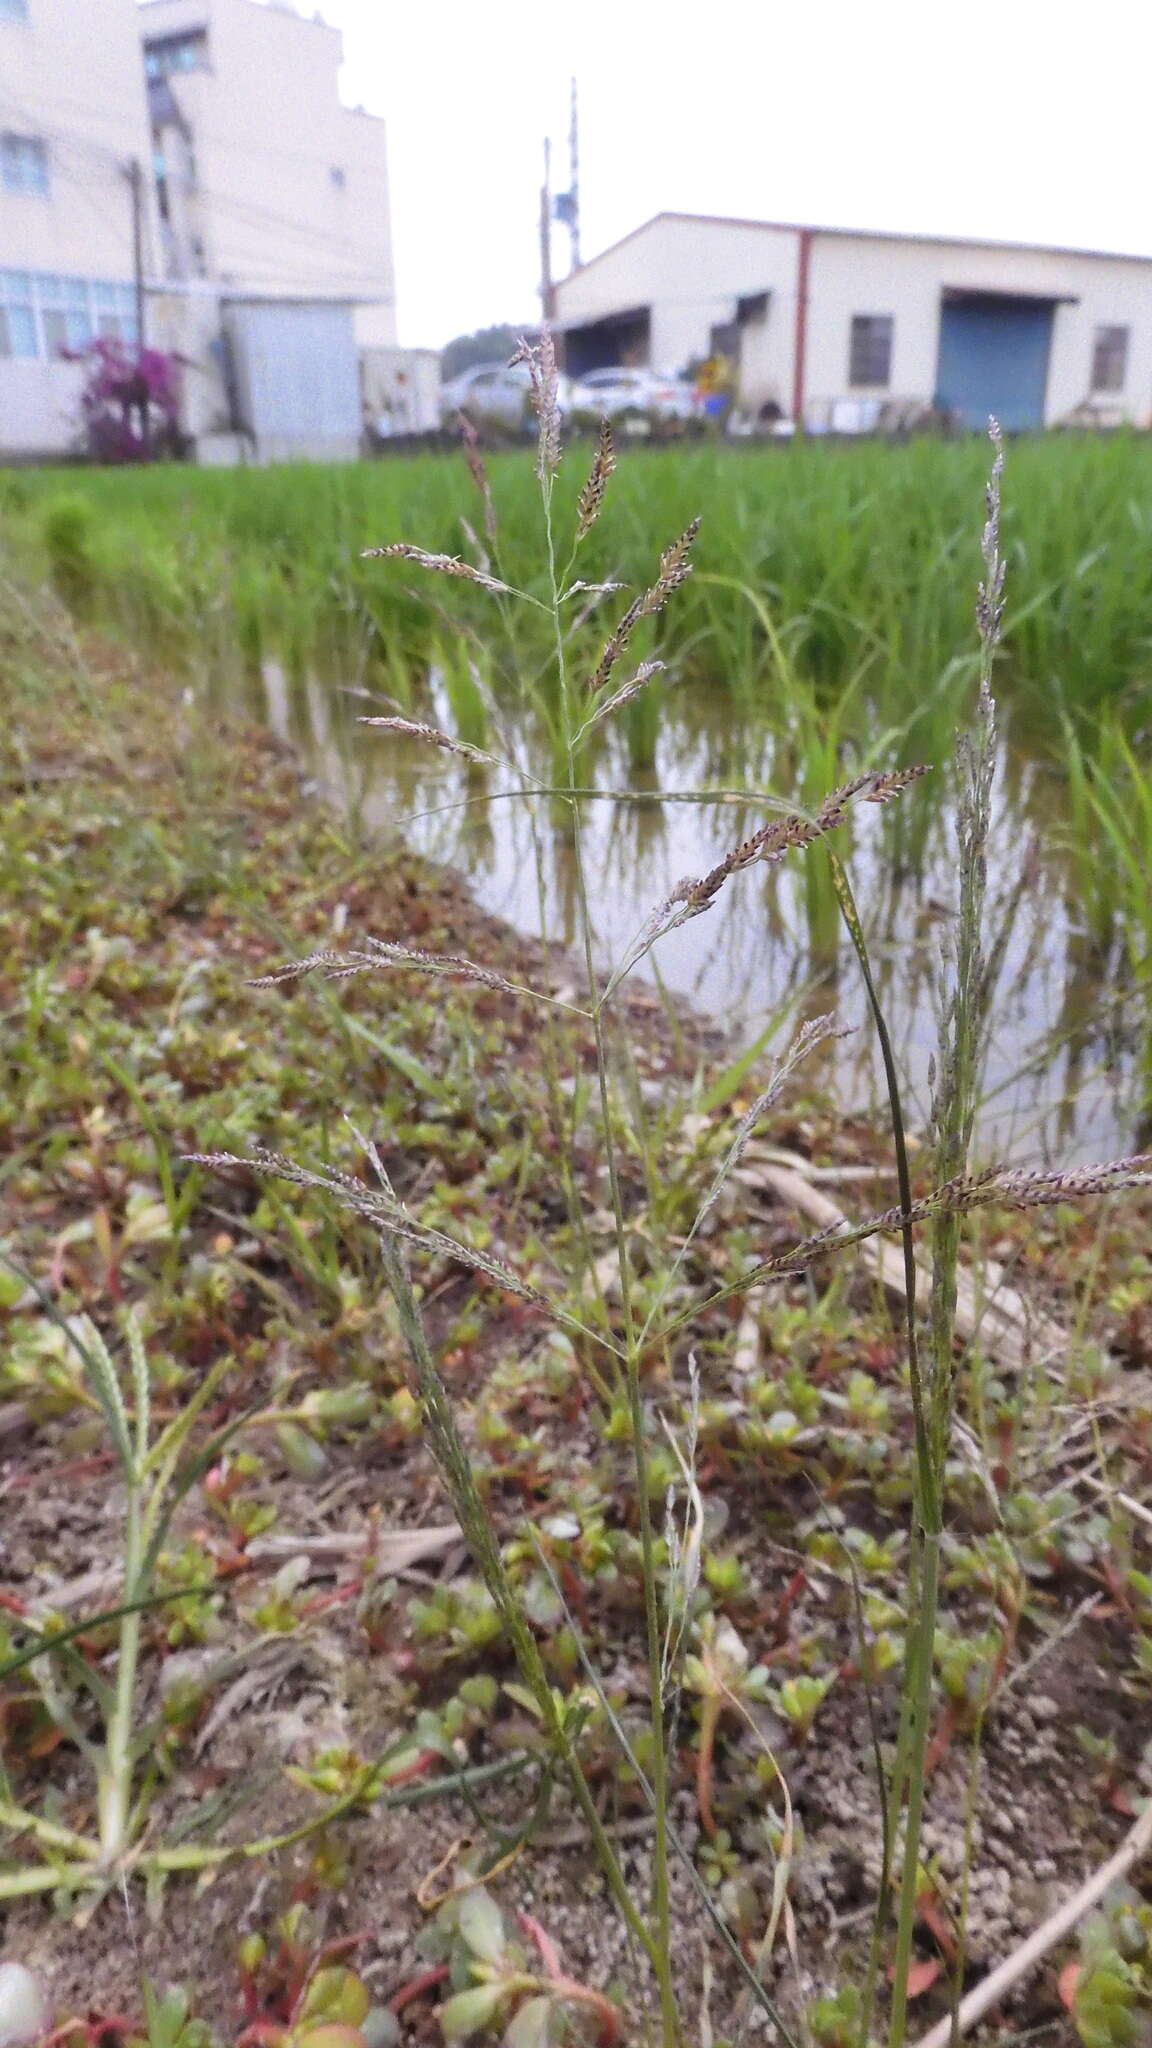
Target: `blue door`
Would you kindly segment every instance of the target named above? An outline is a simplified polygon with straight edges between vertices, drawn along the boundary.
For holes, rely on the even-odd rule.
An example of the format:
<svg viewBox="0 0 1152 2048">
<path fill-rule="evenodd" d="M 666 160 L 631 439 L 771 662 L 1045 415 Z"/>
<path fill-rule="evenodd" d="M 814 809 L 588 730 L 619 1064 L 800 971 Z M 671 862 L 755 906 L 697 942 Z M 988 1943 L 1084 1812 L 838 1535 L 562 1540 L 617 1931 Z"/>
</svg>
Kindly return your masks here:
<svg viewBox="0 0 1152 2048">
<path fill-rule="evenodd" d="M 937 382 L 937 402 L 958 414 L 971 429 L 982 430 L 992 414 L 1007 431 L 1043 426 L 1053 311 L 1051 303 L 987 297 L 959 300 L 942 304 Z"/>
</svg>

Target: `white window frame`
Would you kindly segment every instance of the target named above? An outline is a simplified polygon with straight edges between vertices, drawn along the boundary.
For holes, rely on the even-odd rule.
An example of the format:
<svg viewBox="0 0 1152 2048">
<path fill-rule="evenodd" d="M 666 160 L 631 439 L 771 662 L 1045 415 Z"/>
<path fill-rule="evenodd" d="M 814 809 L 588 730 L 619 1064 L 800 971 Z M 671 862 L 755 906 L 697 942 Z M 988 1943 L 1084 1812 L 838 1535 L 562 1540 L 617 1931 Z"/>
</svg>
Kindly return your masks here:
<svg viewBox="0 0 1152 2048">
<path fill-rule="evenodd" d="M 0 269 L 0 360 L 57 359 L 62 350 L 83 350 L 94 338 L 117 339 L 132 347 L 137 339 L 135 293 L 132 284 L 21 270 Z M 13 348 L 12 314 L 16 314 L 22 339 L 33 347 Z"/>
</svg>

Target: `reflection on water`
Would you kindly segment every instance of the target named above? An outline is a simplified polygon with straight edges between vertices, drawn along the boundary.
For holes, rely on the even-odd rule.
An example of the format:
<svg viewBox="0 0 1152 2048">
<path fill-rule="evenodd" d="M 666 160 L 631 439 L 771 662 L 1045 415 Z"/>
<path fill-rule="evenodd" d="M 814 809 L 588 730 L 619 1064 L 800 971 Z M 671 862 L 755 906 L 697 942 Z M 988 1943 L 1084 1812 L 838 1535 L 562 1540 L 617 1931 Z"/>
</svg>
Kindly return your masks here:
<svg viewBox="0 0 1152 2048">
<path fill-rule="evenodd" d="M 977 1145 L 984 1156 L 1066 1163 L 1127 1150 L 1133 1139 L 1137 1043 L 1117 940 L 1085 929 L 1045 827 L 1059 803 L 1055 779 L 1017 754 L 1002 759 L 989 868 L 989 946 L 999 948 L 994 1015 Z M 356 725 L 357 693 L 265 663 L 262 710 L 275 732 L 302 753 L 321 789 L 373 831 L 400 834 L 420 851 L 461 869 L 482 906 L 523 930 L 573 944 L 578 936 L 574 849 L 563 806 L 545 797 L 526 803 L 511 775 Z M 784 1015 L 793 1020 L 834 1009 L 853 1034 L 826 1047 L 819 1076 L 849 1108 L 880 1110 L 882 1082 L 854 958 L 840 928 L 819 849 L 771 870 L 754 867 L 730 883 L 712 910 L 664 937 L 644 967 L 672 995 L 716 1016 L 746 1043 Z M 612 736 L 593 769 L 595 789 L 633 792 L 629 802 L 585 799 L 583 848 L 600 959 L 608 965 L 624 952 L 648 914 L 682 877 L 703 872 L 765 819 L 764 805 L 731 793 L 732 784 L 790 796 L 795 786 L 773 735 L 733 730 L 734 709 L 699 704 L 660 734 L 654 771 L 639 777 Z M 906 1115 L 924 1125 L 940 972 L 955 887 L 956 855 L 944 767 L 890 808 L 861 805 L 838 845 L 849 866 L 906 1087 Z M 430 718 L 452 728 L 433 677 Z M 730 792 L 705 804 L 688 796 L 704 788 Z M 546 781 L 548 752 L 540 748 L 531 766 Z"/>
</svg>

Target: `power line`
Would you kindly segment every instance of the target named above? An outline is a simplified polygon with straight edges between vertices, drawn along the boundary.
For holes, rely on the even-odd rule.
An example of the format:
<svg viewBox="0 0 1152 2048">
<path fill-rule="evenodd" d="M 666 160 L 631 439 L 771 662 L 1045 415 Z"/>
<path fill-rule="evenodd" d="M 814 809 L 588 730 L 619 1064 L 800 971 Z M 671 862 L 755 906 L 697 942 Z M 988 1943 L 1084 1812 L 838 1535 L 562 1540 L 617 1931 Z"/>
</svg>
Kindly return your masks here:
<svg viewBox="0 0 1152 2048">
<path fill-rule="evenodd" d="M 303 242 L 351 258 L 372 258 L 375 248 L 350 237 L 258 205 L 218 191 L 197 181 L 186 188 L 189 195 L 205 200 L 208 205 L 258 227 L 270 226 Z M 32 111 L 9 99 L 1 103 L 13 116 L 27 122 L 51 143 L 100 158 L 122 176 L 128 173 L 129 160 L 107 146 L 78 135 L 73 131 L 45 126 Z M 361 274 L 367 280 L 390 280 L 391 272 L 369 261 Z M 58 162 L 55 168 L 59 175 L 82 190 L 83 183 Z M 318 158 L 300 160 L 320 163 Z M 348 272 L 346 282 L 357 274 Z"/>
<path fill-rule="evenodd" d="M 233 143 L 218 137 L 213 142 L 214 149 L 233 155 L 256 155 L 308 165 L 320 161 L 315 152 L 301 150 L 287 150 L 272 144 L 254 142 Z M 91 102 L 73 100 L 69 97 L 57 95 L 44 104 L 73 110 L 77 113 L 91 113 Z M 337 107 L 337 113 L 350 119 L 361 117 L 377 123 L 386 129 L 388 124 L 383 117 L 369 114 L 340 102 Z M 33 118 L 27 110 L 23 109 L 24 118 Z"/>
<path fill-rule="evenodd" d="M 187 188 L 192 196 L 203 198 L 213 211 L 259 229 L 273 228 L 312 249 L 352 259 L 372 258 L 376 250 L 286 215 L 282 215 L 199 185 Z M 359 284 L 366 293 L 390 303 L 395 299 L 392 267 L 363 260 L 360 269 L 344 268 L 319 280 L 307 264 L 307 253 L 301 253 L 296 270 L 290 267 L 294 252 L 289 251 L 287 267 L 244 263 L 245 277 L 305 289 L 315 289 L 318 284 L 352 287 Z M 51 174 L 77 192 L 104 226 L 108 217 L 92 190 L 90 179 L 56 158 Z M 97 144 L 92 147 L 121 178 L 129 176 L 130 163 Z M 83 148 L 76 138 L 41 128 L 48 141 Z M 162 278 L 153 249 L 151 266 L 157 283 L 184 281 Z"/>
<path fill-rule="evenodd" d="M 241 198 L 237 195 L 221 192 L 198 181 L 184 188 L 189 196 L 203 199 L 211 205 L 247 219 L 258 226 L 266 223 L 286 230 L 298 238 L 310 240 L 337 251 L 355 256 L 371 252 L 366 245 L 349 236 L 330 232 L 320 224 L 303 221 L 297 216 L 282 214 Z"/>
</svg>

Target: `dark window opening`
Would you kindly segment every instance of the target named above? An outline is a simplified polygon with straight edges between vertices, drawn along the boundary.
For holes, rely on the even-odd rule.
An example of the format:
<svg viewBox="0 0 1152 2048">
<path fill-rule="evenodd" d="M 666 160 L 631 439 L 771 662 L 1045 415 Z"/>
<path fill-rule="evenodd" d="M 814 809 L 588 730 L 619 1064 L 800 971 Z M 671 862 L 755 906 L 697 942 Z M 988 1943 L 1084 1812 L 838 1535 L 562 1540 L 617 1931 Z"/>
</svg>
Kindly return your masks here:
<svg viewBox="0 0 1152 2048">
<path fill-rule="evenodd" d="M 850 348 L 849 381 L 853 387 L 872 387 L 887 388 L 890 381 L 894 321 L 890 315 L 857 315 L 852 318 Z"/>
<path fill-rule="evenodd" d="M 1091 389 L 1094 394 L 1123 391 L 1126 377 L 1129 331 L 1126 326 L 1104 325 L 1095 329 L 1092 363 Z"/>
<path fill-rule="evenodd" d="M 144 58 L 146 75 L 151 80 L 158 80 L 176 73 L 206 68 L 208 60 L 207 33 L 199 29 L 156 39 L 146 44 Z"/>
<path fill-rule="evenodd" d="M 171 213 L 167 159 L 161 142 L 155 141 L 153 151 L 153 174 L 159 215 L 166 227 L 171 225 Z"/>
<path fill-rule="evenodd" d="M 49 192 L 48 146 L 40 138 L 14 133 L 5 133 L 0 136 L 0 183 L 5 191 L 47 197 Z"/>
<path fill-rule="evenodd" d="M 564 370 L 573 378 L 582 378 L 593 370 L 618 366 L 643 367 L 648 366 L 650 350 L 650 316 L 648 308 L 639 308 L 568 330 L 563 336 Z"/>
</svg>

